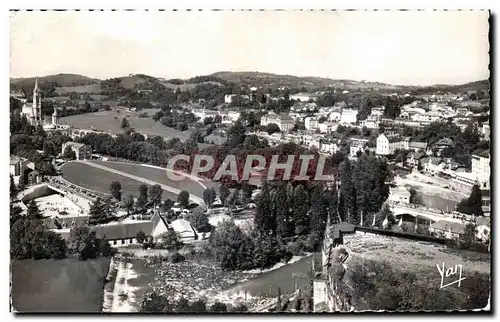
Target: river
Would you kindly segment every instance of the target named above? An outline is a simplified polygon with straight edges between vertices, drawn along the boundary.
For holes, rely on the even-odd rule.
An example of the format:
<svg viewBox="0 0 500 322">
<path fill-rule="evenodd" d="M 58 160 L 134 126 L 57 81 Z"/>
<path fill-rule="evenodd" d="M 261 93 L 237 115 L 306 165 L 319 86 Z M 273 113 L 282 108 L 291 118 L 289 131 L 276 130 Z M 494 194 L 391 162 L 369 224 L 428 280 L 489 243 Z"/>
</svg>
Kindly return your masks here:
<svg viewBox="0 0 500 322">
<path fill-rule="evenodd" d="M 282 294 L 291 294 L 298 288 L 303 288 L 311 284 L 310 275 L 312 267 L 312 256 L 296 258 L 294 262 L 259 274 L 254 271 L 244 272 L 230 272 L 222 271 L 209 265 L 186 261 L 178 264 L 171 264 L 165 263 L 155 267 L 148 265 L 144 259 L 136 259 L 114 260 L 113 267 L 120 268 L 111 283 L 106 286 L 103 308 L 103 312 L 137 312 L 145 294 L 153 290 L 160 292 L 169 292 L 167 285 L 174 288 L 176 297 L 181 295 L 186 298 L 191 299 L 198 297 L 204 298 L 209 303 L 217 300 L 235 305 L 239 303 L 248 303 L 259 298 L 276 297 L 280 288 Z"/>
<path fill-rule="evenodd" d="M 79 261 L 74 259 L 54 260 L 18 260 L 11 262 L 11 279 L 12 283 L 11 294 L 13 311 L 28 313 L 43 312 L 47 313 L 70 312 L 100 312 L 103 300 L 102 291 L 110 260 L 105 258 L 95 260 Z"/>
</svg>

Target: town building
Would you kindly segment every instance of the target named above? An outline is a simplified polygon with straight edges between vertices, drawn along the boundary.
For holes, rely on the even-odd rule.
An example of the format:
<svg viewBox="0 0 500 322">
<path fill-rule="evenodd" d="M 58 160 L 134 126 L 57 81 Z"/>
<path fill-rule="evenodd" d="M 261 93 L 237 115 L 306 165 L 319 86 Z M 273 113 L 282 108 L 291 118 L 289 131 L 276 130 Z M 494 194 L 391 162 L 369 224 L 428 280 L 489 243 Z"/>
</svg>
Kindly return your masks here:
<svg viewBox="0 0 500 322">
<path fill-rule="evenodd" d="M 429 231 L 437 237 L 443 237 L 449 239 L 459 239 L 462 234 L 463 236 L 464 230 L 464 224 L 443 220 L 432 223 L 429 227 Z"/>
<path fill-rule="evenodd" d="M 409 142 L 408 138 L 401 137 L 398 135 L 394 135 L 382 133 L 378 136 L 376 146 L 376 154 L 385 156 L 394 154 L 395 150 L 408 150 Z"/>
<path fill-rule="evenodd" d="M 405 204 L 409 204 L 411 195 L 409 191 L 406 188 L 402 187 L 398 187 L 390 189 L 389 197 L 388 198 L 389 202 L 400 203 Z"/>
<path fill-rule="evenodd" d="M 406 160 L 407 165 L 411 167 L 418 167 L 418 164 L 419 166 L 421 160 L 425 157 L 425 154 L 422 152 L 413 152 L 413 151 L 409 153 Z"/>
<path fill-rule="evenodd" d="M 440 156 L 442 151 L 443 150 L 452 146 L 453 144 L 453 140 L 449 138 L 442 138 L 433 145 L 434 149 L 436 152 L 437 156 Z"/>
<path fill-rule="evenodd" d="M 423 160 L 424 164 L 423 165 L 424 171 L 430 174 L 435 174 L 439 173 L 442 168 L 440 166 L 442 163 L 442 159 L 438 157 L 428 157 L 424 159 Z"/>
<path fill-rule="evenodd" d="M 333 121 L 336 122 L 340 121 L 342 113 L 342 109 L 339 107 L 335 107 L 331 109 L 329 116 L 329 121 Z"/>
<path fill-rule="evenodd" d="M 414 141 L 410 141 L 408 144 L 409 150 L 413 150 L 415 152 L 424 152 L 424 154 L 427 150 L 427 145 L 429 145 L 425 142 Z"/>
<path fill-rule="evenodd" d="M 261 126 L 266 126 L 269 124 L 273 123 L 277 124 L 280 129 L 280 131 L 285 132 L 287 132 L 293 129 L 295 125 L 295 122 L 290 116 L 286 115 L 280 115 L 273 113 L 269 113 L 269 114 L 261 117 Z"/>
<path fill-rule="evenodd" d="M 27 169 L 27 160 L 17 156 L 10 156 L 10 175 L 12 175 L 14 180 L 14 182 L 16 185 L 20 182 L 25 182 L 24 178 L 26 169 Z"/>
<path fill-rule="evenodd" d="M 361 122 L 361 126 L 370 129 L 378 129 L 379 127 L 380 122 L 379 122 L 378 118 L 370 116 L 369 117 Z"/>
<path fill-rule="evenodd" d="M 490 176 L 490 161 L 489 152 L 486 150 L 481 153 L 477 154 L 473 154 L 471 160 L 471 168 L 472 172 L 476 179 L 482 187 L 486 187 L 487 183 L 489 186 Z"/>
<path fill-rule="evenodd" d="M 179 219 L 172 221 L 171 225 L 173 230 L 179 235 L 180 241 L 185 242 L 183 243 L 191 242 L 197 239 L 197 235 L 194 229 L 188 221 L 184 219 Z"/>
<path fill-rule="evenodd" d="M 71 142 L 67 142 L 62 145 L 62 152 L 60 153 L 64 153 L 65 149 L 68 147 L 75 153 L 76 159 L 77 160 L 84 160 L 91 159 L 92 152 L 92 148 L 89 146 L 81 143 Z"/>
<path fill-rule="evenodd" d="M 490 241 L 491 227 L 491 221 L 489 217 L 478 217 L 475 222 L 476 228 L 476 239 L 481 242 L 486 242 Z"/>
<path fill-rule="evenodd" d="M 369 139 L 365 139 L 351 138 L 349 144 L 350 142 L 350 153 L 349 153 L 351 157 L 356 157 L 358 153 L 359 152 L 364 153 L 368 148 Z"/>
<path fill-rule="evenodd" d="M 304 123 L 306 130 L 313 130 L 317 129 L 319 124 L 317 119 L 314 117 L 307 117 L 304 119 Z"/>
<path fill-rule="evenodd" d="M 483 137 L 483 139 L 489 141 L 490 139 L 490 127 L 489 122 L 483 122 L 482 125 L 481 129 L 481 133 Z"/>
<path fill-rule="evenodd" d="M 308 93 L 299 93 L 297 94 L 293 94 L 289 96 L 290 101 L 291 100 L 304 102 L 308 102 L 311 100 L 315 101 L 318 98 L 314 95 L 312 95 Z"/>
<path fill-rule="evenodd" d="M 358 110 L 357 109 L 353 109 L 343 108 L 340 120 L 341 123 L 350 124 L 355 124 L 357 121 Z"/>
</svg>

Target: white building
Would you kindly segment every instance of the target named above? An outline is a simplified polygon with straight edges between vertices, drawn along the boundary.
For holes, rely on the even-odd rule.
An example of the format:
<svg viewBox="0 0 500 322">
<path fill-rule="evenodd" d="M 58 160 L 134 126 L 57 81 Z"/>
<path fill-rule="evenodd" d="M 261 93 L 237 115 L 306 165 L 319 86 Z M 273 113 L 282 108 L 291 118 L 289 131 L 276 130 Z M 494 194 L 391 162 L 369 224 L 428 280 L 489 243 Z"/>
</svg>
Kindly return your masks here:
<svg viewBox="0 0 500 322">
<path fill-rule="evenodd" d="M 371 113 L 370 116 L 376 118 L 381 118 L 383 115 L 385 108 L 384 106 L 379 106 L 381 107 L 375 107 L 371 109 Z"/>
<path fill-rule="evenodd" d="M 358 110 L 354 109 L 349 109 L 345 108 L 341 110 L 343 111 L 342 112 L 340 120 L 341 123 L 353 124 L 357 122 L 357 118 Z"/>
<path fill-rule="evenodd" d="M 233 100 L 237 95 L 235 94 L 226 94 L 224 97 L 224 102 L 227 104 L 231 104 Z"/>
<path fill-rule="evenodd" d="M 369 117 L 361 122 L 361 126 L 370 129 L 378 129 L 379 127 L 379 122 L 378 118 L 377 118 L 370 116 Z"/>
<path fill-rule="evenodd" d="M 477 155 L 476 154 L 472 155 L 471 166 L 472 173 L 482 187 L 485 183 L 489 183 L 490 179 L 490 160 L 488 151 L 484 151 L 484 152 Z"/>
<path fill-rule="evenodd" d="M 304 124 L 306 129 L 309 130 L 314 130 L 319 127 L 317 126 L 319 125 L 318 120 L 314 117 L 306 117 L 304 120 Z"/>
<path fill-rule="evenodd" d="M 289 99 L 292 100 L 296 101 L 307 102 L 310 100 L 316 100 L 316 96 L 311 95 L 308 93 L 297 93 L 299 94 L 294 94 L 289 96 Z"/>
<path fill-rule="evenodd" d="M 330 113 L 329 115 L 329 119 L 330 121 L 334 121 L 336 122 L 340 121 L 342 114 L 342 109 L 340 108 L 333 108 Z"/>
<path fill-rule="evenodd" d="M 391 155 L 397 150 L 408 150 L 408 146 L 409 140 L 408 138 L 402 138 L 397 135 L 387 135 L 383 133 L 377 137 L 376 154 L 379 155 Z"/>
<path fill-rule="evenodd" d="M 330 142 L 328 143 L 321 143 L 320 147 L 320 151 L 325 153 L 334 154 L 338 152 L 339 151 L 339 147 L 336 143 Z"/>
<path fill-rule="evenodd" d="M 172 224 L 172 228 L 179 236 L 181 241 L 184 242 L 190 242 L 196 240 L 197 238 L 196 232 L 188 221 L 184 219 L 179 219 L 172 221 L 171 226 Z"/>
<path fill-rule="evenodd" d="M 215 117 L 219 115 L 219 112 L 217 111 L 202 109 L 194 109 L 191 111 L 195 116 L 200 118 L 199 122 L 203 123 L 205 120 L 206 119 L 210 118 L 215 119 Z"/>
</svg>

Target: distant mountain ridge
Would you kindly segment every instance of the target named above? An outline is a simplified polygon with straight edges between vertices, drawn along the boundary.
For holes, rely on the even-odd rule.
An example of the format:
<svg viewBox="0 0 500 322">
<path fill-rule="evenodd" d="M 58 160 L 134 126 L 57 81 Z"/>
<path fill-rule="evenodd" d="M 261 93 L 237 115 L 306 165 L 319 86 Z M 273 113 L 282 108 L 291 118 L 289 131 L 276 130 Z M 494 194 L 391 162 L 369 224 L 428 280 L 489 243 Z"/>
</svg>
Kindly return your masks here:
<svg viewBox="0 0 500 322">
<path fill-rule="evenodd" d="M 38 77 L 38 81 L 41 86 L 48 84 L 55 87 L 72 87 L 84 85 L 88 85 L 100 83 L 101 80 L 77 74 L 63 73 Z M 10 83 L 12 87 L 31 85 L 35 83 L 35 77 L 30 77 L 28 78 L 11 78 Z"/>
<path fill-rule="evenodd" d="M 198 76 L 183 80 L 177 79 L 166 80 L 162 78 L 139 74 L 117 77 L 115 77 L 131 84 L 126 87 L 133 87 L 134 82 L 145 82 L 142 78 L 155 79 L 166 86 L 166 84 L 192 84 L 207 83 L 234 84 L 244 86 L 269 87 L 276 88 L 282 87 L 305 88 L 317 87 L 340 86 L 347 88 L 355 88 L 359 89 L 368 88 L 403 90 L 409 90 L 421 88 L 433 88 L 440 89 L 451 88 L 463 90 L 489 90 L 489 80 L 481 80 L 459 85 L 449 85 L 441 84 L 429 86 L 410 86 L 394 85 L 378 82 L 360 81 L 341 79 L 334 79 L 314 76 L 302 77 L 290 75 L 283 75 L 261 72 L 241 72 L 222 71 L 202 76 Z M 74 87 L 84 85 L 99 84 L 102 80 L 77 74 L 65 73 L 38 77 L 38 81 L 41 86 L 50 84 L 55 87 Z M 10 85 L 14 89 L 34 84 L 35 77 L 27 78 L 10 78 Z"/>
</svg>

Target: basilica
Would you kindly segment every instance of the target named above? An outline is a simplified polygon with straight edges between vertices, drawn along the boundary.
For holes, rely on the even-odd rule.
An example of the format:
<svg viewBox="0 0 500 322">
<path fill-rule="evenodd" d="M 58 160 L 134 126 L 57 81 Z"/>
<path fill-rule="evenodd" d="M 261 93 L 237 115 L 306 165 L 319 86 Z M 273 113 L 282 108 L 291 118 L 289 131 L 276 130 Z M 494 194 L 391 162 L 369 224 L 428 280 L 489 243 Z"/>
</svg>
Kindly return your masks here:
<svg viewBox="0 0 500 322">
<path fill-rule="evenodd" d="M 38 83 L 37 77 L 35 80 L 35 84 L 33 92 L 33 102 L 31 103 L 25 102 L 22 108 L 22 115 L 25 115 L 32 125 L 42 125 L 43 121 L 41 103 L 41 96 L 39 92 Z"/>
</svg>

